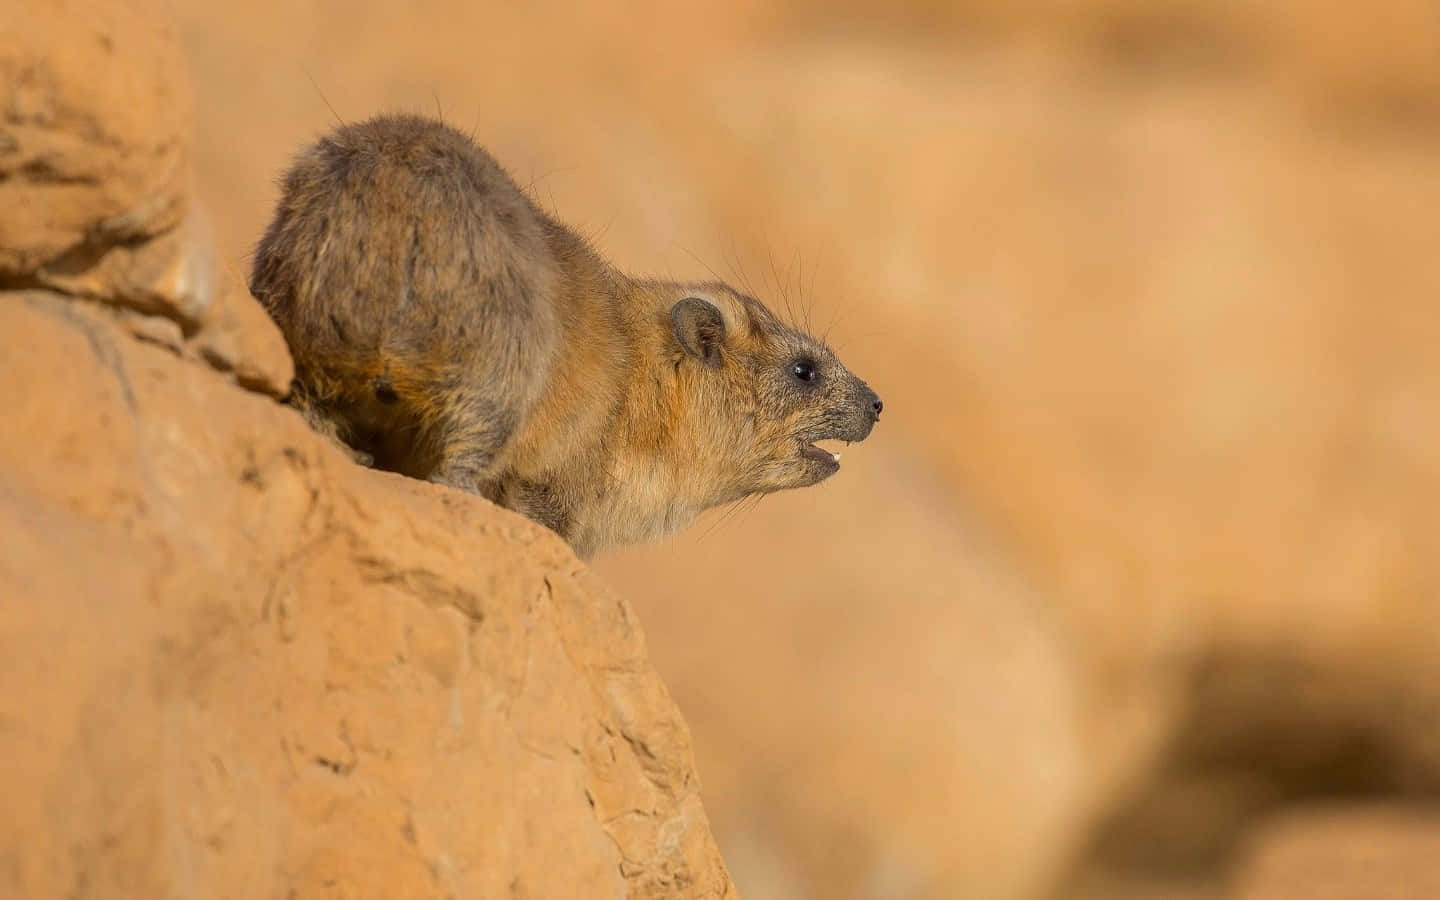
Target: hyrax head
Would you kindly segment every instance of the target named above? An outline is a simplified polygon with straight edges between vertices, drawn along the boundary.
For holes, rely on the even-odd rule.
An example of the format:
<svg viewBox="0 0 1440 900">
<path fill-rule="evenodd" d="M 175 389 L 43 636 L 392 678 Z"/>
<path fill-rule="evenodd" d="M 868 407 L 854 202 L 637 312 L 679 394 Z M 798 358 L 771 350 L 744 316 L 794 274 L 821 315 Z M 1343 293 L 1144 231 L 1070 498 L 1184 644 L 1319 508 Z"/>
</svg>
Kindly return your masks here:
<svg viewBox="0 0 1440 900">
<path fill-rule="evenodd" d="M 815 485 L 838 471 L 840 454 L 817 446 L 817 441 L 854 442 L 866 439 L 880 415 L 883 402 L 867 384 L 848 371 L 826 344 L 783 322 L 764 305 L 719 283 L 682 288 L 668 310 L 674 375 L 691 401 L 675 420 L 677 444 L 692 448 L 701 467 L 710 469 L 711 483 L 726 485 L 716 503 L 754 494 Z"/>
</svg>

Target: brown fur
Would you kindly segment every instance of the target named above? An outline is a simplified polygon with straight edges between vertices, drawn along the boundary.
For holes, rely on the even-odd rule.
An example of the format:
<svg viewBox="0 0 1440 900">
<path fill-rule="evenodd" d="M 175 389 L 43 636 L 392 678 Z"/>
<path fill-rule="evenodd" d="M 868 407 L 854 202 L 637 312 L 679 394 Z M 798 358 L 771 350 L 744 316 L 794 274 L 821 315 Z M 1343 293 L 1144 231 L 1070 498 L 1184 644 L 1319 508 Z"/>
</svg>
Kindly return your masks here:
<svg viewBox="0 0 1440 900">
<path fill-rule="evenodd" d="M 481 494 L 553 528 L 583 554 L 672 533 L 706 509 L 754 494 L 815 484 L 839 468 L 814 440 L 863 440 L 879 416 L 880 400 L 821 343 L 782 322 L 760 303 L 719 283 L 684 284 L 629 278 L 606 263 L 579 237 L 535 206 L 486 152 L 449 126 L 415 116 L 383 116 L 339 129 L 302 152 L 285 177 L 277 213 L 257 249 L 250 286 L 286 334 L 297 365 L 293 402 L 315 427 L 381 467 Z M 811 365 L 812 381 L 797 376 L 796 363 Z"/>
</svg>

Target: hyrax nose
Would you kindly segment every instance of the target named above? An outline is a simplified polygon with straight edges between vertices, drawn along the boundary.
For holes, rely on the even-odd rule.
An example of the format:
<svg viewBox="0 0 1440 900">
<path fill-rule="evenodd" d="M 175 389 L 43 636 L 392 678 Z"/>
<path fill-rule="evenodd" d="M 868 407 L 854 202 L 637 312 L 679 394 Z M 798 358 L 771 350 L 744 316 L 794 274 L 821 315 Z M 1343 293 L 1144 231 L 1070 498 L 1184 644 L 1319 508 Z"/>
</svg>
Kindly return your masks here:
<svg viewBox="0 0 1440 900">
<path fill-rule="evenodd" d="M 873 420 L 878 421 L 883 408 L 883 402 L 873 390 L 869 390 L 869 407 L 871 411 Z"/>
</svg>

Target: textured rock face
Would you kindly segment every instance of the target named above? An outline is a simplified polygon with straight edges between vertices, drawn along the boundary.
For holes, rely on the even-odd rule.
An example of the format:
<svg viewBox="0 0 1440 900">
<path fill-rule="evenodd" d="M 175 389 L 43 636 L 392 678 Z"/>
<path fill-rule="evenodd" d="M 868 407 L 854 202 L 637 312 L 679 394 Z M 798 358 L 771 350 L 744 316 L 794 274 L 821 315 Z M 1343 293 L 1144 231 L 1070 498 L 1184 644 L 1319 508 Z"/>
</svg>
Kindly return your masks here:
<svg viewBox="0 0 1440 900">
<path fill-rule="evenodd" d="M 3 222 L 0 379 L 11 398 L 0 434 L 0 789 L 0 895 L 22 897 L 725 897 L 733 892 L 701 807 L 687 729 L 653 669 L 631 607 L 599 584 L 553 534 L 475 498 L 352 465 L 273 398 L 289 381 L 289 359 L 273 327 L 247 294 L 214 281 L 172 275 L 211 265 L 185 182 L 185 79 L 163 17 L 144 4 L 20 4 L 30 31 L 0 30 L 1 165 L 5 207 L 23 212 Z M 140 258 L 168 261 L 152 270 L 136 267 Z M 124 231 L 96 227 L 119 217 Z"/>
<path fill-rule="evenodd" d="M 0 29 L 0 83 L 4 83 L 4 138 L 0 150 L 0 203 L 8 210 L 0 229 L 0 275 L 25 274 L 94 295 L 137 295 L 170 282 L 195 281 L 193 273 L 166 270 L 174 249 L 161 236 L 186 237 L 175 228 L 186 216 L 185 192 L 190 176 L 188 152 L 191 105 L 179 51 L 161 5 L 152 0 L 94 3 L 18 0 L 6 8 Z M 184 314 L 197 319 L 204 306 L 202 285 L 179 285 L 174 294 L 194 294 Z"/>
<path fill-rule="evenodd" d="M 287 391 L 293 368 L 278 330 L 215 257 L 209 218 L 191 194 L 191 95 L 165 4 L 151 0 L 118 0 L 99 4 L 19 0 L 0 15 L 0 209 L 0 287 L 45 288 L 104 304 L 133 334 L 229 373 L 238 383 L 279 396 Z"/>
<path fill-rule="evenodd" d="M 21 398 L 0 447 L 0 659 L 0 751 L 8 813 L 0 830 L 8 888 L 13 896 L 285 896 L 569 896 L 578 884 L 591 896 L 724 896 L 728 885 L 701 810 L 686 729 L 651 667 L 631 609 L 588 576 L 561 541 L 520 518 L 428 485 L 356 468 L 312 435 L 293 413 L 161 348 L 132 339 L 102 316 L 57 295 L 27 291 L 0 302 L 0 330 L 17 341 L 0 362 L 0 374 Z"/>
</svg>

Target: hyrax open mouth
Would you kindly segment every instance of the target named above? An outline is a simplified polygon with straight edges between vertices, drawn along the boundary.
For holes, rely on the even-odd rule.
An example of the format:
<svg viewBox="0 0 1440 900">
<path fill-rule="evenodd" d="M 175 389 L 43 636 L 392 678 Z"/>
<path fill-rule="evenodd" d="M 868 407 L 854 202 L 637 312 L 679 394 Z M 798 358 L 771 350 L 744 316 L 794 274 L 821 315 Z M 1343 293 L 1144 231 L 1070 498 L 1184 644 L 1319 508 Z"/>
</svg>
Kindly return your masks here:
<svg viewBox="0 0 1440 900">
<path fill-rule="evenodd" d="M 802 442 L 801 449 L 801 456 L 805 458 L 810 459 L 838 468 L 841 455 L 839 451 L 830 451 L 820 446 L 816 443 Z"/>
</svg>

